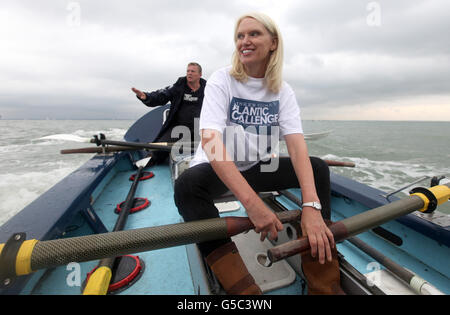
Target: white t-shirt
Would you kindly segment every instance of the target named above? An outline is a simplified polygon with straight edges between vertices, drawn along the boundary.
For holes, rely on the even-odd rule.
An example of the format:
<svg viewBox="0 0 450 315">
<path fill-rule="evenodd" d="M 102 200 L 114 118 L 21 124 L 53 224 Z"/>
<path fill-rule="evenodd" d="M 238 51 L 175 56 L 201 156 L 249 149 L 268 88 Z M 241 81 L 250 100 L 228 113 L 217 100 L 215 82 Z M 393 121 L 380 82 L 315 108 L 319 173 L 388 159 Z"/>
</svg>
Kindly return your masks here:
<svg viewBox="0 0 450 315">
<path fill-rule="evenodd" d="M 240 171 L 247 170 L 260 161 L 269 158 L 274 151 L 278 150 L 279 138 L 288 134 L 303 133 L 299 107 L 292 88 L 284 81 L 280 93 L 270 92 L 266 87 L 263 79 L 249 77 L 248 81 L 243 84 L 230 75 L 231 65 L 213 73 L 207 82 L 200 118 L 199 129 L 212 129 L 223 133 L 223 139 L 227 152 Z M 200 144 L 193 159 L 190 164 L 191 167 L 209 161 Z M 220 153 L 216 156 L 223 157 Z"/>
</svg>

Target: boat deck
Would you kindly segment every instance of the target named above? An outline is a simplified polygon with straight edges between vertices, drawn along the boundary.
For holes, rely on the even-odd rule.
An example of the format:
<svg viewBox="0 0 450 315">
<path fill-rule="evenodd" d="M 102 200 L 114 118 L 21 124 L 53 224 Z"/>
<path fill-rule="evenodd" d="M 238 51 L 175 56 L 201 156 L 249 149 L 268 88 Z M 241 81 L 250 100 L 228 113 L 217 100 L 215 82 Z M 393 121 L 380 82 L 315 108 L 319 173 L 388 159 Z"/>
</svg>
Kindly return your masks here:
<svg viewBox="0 0 450 315">
<path fill-rule="evenodd" d="M 358 237 L 400 264 L 418 274 L 446 294 L 450 294 L 450 264 L 450 252 L 445 244 L 441 244 L 396 221 L 392 221 L 381 226 L 394 235 L 389 235 L 390 241 L 371 231 L 358 235 Z M 118 294 L 144 294 L 157 295 L 172 294 L 181 295 L 206 294 L 204 278 L 202 281 L 201 260 L 195 259 L 195 246 L 190 245 L 161 249 L 137 254 L 145 263 L 145 271 L 140 279 L 129 289 L 123 291 Z M 170 169 L 167 165 L 153 166 L 150 170 L 155 174 L 154 178 L 139 182 L 135 197 L 147 198 L 151 203 L 150 207 L 129 215 L 125 229 L 134 229 L 183 222 L 173 201 L 173 190 Z M 121 158 L 111 169 L 92 193 L 91 208 L 100 219 L 106 230 L 111 231 L 118 217 L 114 212 L 116 205 L 125 200 L 132 183 L 129 178 L 136 171 L 131 169 L 128 158 Z M 35 272 L 20 294 L 65 294 L 76 295 L 82 292 L 81 285 L 87 274 L 97 265 L 98 261 L 91 261 L 70 266 L 66 266 Z M 347 241 L 337 245 L 339 253 L 362 274 L 372 273 L 376 285 L 382 286 L 387 282 L 384 267 L 374 262 L 374 259 L 357 249 Z M 332 202 L 332 220 L 336 221 L 357 214 L 370 208 L 356 200 L 333 193 Z M 88 223 L 82 213 L 78 212 L 63 234 L 63 237 L 81 236 L 94 233 L 92 226 Z M 303 294 L 301 278 L 296 274 L 292 284 L 266 292 L 268 294 Z M 299 208 L 295 204 L 281 196 L 276 198 L 284 207 L 290 210 Z M 221 216 L 247 216 L 242 206 L 239 210 L 225 213 Z M 295 257 L 289 260 L 292 268 L 299 273 L 299 258 Z M 406 286 L 401 292 L 406 294 L 413 293 Z M 292 189 L 291 192 L 300 197 L 299 189 Z M 285 242 L 287 238 L 279 237 L 279 243 Z M 395 293 L 400 292 L 396 283 Z M 389 293 L 390 288 L 383 287 Z"/>
<path fill-rule="evenodd" d="M 133 286 L 133 290 L 125 290 L 120 294 L 194 294 L 185 246 L 175 247 L 140 253 L 138 255 L 145 263 L 145 271 L 142 276 Z M 183 222 L 173 201 L 173 190 L 171 189 L 170 172 L 168 166 L 154 166 L 151 171 L 155 174 L 154 178 L 139 182 L 136 192 L 135 197 L 147 198 L 151 203 L 149 207 L 141 211 L 129 215 L 126 225 L 126 229 L 134 229 Z M 107 230 L 112 231 L 118 216 L 114 212 L 116 205 L 125 200 L 132 183 L 128 178 L 136 172 L 132 170 L 121 170 L 119 166 L 103 181 L 107 181 L 93 195 L 98 195 L 92 207 L 100 218 Z M 69 275 L 71 271 L 62 266 L 47 272 L 32 292 L 34 294 L 81 294 L 81 287 L 76 285 L 71 287 L 64 281 Z M 67 237 L 91 234 L 93 230 L 84 222 L 84 218 L 79 217 L 80 226 L 72 231 L 65 234 Z M 93 261 L 80 264 L 82 277 L 81 281 L 84 281 L 86 274 L 92 270 L 98 262 Z"/>
<path fill-rule="evenodd" d="M 187 246 L 173 247 L 136 254 L 145 262 L 145 270 L 139 280 L 128 290 L 124 290 L 117 294 L 142 294 L 161 295 L 168 294 L 187 295 L 198 294 L 199 288 L 194 286 L 188 255 Z M 141 211 L 129 215 L 126 225 L 126 229 L 132 229 L 178 223 L 183 221 L 173 201 L 173 193 L 170 170 L 166 165 L 152 167 L 151 171 L 156 175 L 152 178 L 139 182 L 136 192 L 135 197 L 147 198 L 151 203 L 149 207 Z M 114 211 L 115 207 L 126 198 L 132 182 L 128 178 L 136 172 L 127 168 L 122 161 L 122 164 L 115 167 L 93 193 L 94 201 L 92 208 L 100 219 L 108 231 L 112 231 L 118 216 Z M 21 292 L 35 294 L 80 294 L 82 290 L 75 280 L 73 270 L 65 266 L 61 266 L 44 272 L 37 272 L 27 287 L 33 289 Z M 69 237 L 92 234 L 93 230 L 80 214 L 68 229 L 64 236 Z M 268 292 L 268 294 L 301 294 L 301 279 L 296 275 L 296 282 L 289 286 Z M 85 280 L 87 273 L 97 266 L 97 261 L 79 263 L 81 274 L 81 283 Z M 223 216 L 247 216 L 242 206 L 239 210 L 223 214 Z"/>
</svg>

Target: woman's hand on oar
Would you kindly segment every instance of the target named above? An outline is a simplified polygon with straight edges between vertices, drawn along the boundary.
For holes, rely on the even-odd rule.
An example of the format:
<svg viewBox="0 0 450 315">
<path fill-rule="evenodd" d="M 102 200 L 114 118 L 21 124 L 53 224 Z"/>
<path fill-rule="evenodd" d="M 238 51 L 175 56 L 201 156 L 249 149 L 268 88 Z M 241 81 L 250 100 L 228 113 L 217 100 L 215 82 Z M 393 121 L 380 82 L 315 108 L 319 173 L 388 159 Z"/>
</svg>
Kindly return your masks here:
<svg viewBox="0 0 450 315">
<path fill-rule="evenodd" d="M 142 100 L 146 100 L 146 94 L 139 90 L 133 87 L 133 88 L 130 89 L 136 94 L 138 98 Z"/>
<path fill-rule="evenodd" d="M 271 211 L 257 195 L 246 205 L 246 211 L 249 218 L 255 227 L 255 233 L 261 233 L 260 240 L 263 241 L 267 237 L 271 240 L 275 240 L 278 236 L 278 232 L 283 230 L 283 225 L 274 212 Z"/>
<path fill-rule="evenodd" d="M 326 225 L 322 217 L 320 212 L 314 209 L 304 207 L 302 211 L 301 225 L 303 236 L 307 236 L 310 245 L 311 251 L 311 256 L 314 257 L 318 256 L 319 263 L 324 265 L 325 260 L 332 261 L 332 255 L 331 248 L 335 248 L 335 243 L 333 234 Z"/>
</svg>

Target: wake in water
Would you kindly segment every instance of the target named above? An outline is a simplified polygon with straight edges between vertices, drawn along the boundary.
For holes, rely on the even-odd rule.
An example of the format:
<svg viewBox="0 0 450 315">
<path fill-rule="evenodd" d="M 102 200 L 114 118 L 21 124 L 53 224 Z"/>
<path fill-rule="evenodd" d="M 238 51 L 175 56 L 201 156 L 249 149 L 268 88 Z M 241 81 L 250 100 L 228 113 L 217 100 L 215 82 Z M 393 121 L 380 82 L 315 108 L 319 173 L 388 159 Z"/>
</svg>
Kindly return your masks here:
<svg viewBox="0 0 450 315">
<path fill-rule="evenodd" d="M 89 143 L 93 136 L 93 135 L 97 135 L 101 133 L 106 134 L 108 139 L 113 140 L 122 140 L 126 130 L 114 128 L 104 131 L 92 131 L 78 130 L 70 134 L 54 134 L 34 139 L 35 141 L 46 140 L 52 140 L 74 142 L 85 143 Z"/>
<path fill-rule="evenodd" d="M 73 171 L 74 164 L 59 165 L 59 166 L 47 171 L 34 171 L 23 173 L 0 174 L 0 197 L 3 201 L 0 206 L 0 226 L 15 214 L 41 195 L 42 194 Z M 84 163 L 85 162 L 81 162 L 80 166 Z"/>
<path fill-rule="evenodd" d="M 53 135 L 42 137 L 35 140 L 53 140 L 68 141 L 79 142 L 88 143 L 89 141 L 89 139 L 87 138 L 83 138 L 76 135 L 70 134 L 55 134 L 57 135 Z"/>
<path fill-rule="evenodd" d="M 353 179 L 378 189 L 388 192 L 396 190 L 423 177 L 429 177 L 419 184 L 429 186 L 432 177 L 443 175 L 450 179 L 450 168 L 437 168 L 425 163 L 421 164 L 411 163 L 407 161 L 376 161 L 366 158 L 344 157 L 339 157 L 333 154 L 329 154 L 322 157 L 324 159 L 330 159 L 355 162 L 356 168 L 333 168 L 332 171 L 336 173 Z M 411 188 L 408 188 L 402 191 L 404 196 L 408 195 Z"/>
<path fill-rule="evenodd" d="M 84 147 L 93 135 L 103 133 L 110 139 L 123 140 L 123 136 L 132 122 L 122 121 L 73 121 L 69 126 L 67 122 L 56 122 L 31 121 L 23 123 L 23 132 L 8 128 L 4 130 L 12 130 L 11 135 L 5 134 L 0 144 L 0 200 L 0 225 L 4 223 L 10 218 L 61 180 L 82 165 L 94 155 L 92 154 L 83 154 L 63 155 L 59 154 L 61 149 Z M 111 124 L 119 124 L 125 126 L 110 128 Z M 17 128 L 19 123 L 15 122 L 13 127 Z M 101 125 L 96 128 L 88 125 Z M 86 125 L 81 130 L 80 125 Z M 66 133 L 59 132 L 65 129 Z"/>
</svg>

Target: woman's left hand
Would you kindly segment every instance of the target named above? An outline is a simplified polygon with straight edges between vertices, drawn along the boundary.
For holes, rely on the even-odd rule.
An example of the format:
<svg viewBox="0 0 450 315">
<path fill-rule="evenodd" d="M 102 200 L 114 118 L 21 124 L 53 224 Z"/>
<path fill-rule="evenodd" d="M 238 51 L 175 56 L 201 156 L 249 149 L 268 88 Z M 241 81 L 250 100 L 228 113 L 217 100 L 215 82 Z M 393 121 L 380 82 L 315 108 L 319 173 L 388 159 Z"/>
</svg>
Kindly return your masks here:
<svg viewBox="0 0 450 315">
<path fill-rule="evenodd" d="M 283 230 L 283 225 L 276 215 L 268 208 L 260 198 L 256 196 L 251 202 L 247 203 L 246 207 L 246 211 L 251 221 L 255 227 L 255 233 L 261 233 L 260 240 L 263 241 L 267 237 L 271 240 L 275 240 L 278 236 L 278 231 Z"/>
<path fill-rule="evenodd" d="M 312 257 L 314 257 L 318 254 L 320 263 L 324 265 L 326 257 L 328 261 L 332 261 L 332 257 L 331 248 L 335 248 L 334 236 L 328 228 L 324 221 L 320 212 L 313 208 L 309 207 L 304 207 L 302 211 L 301 225 L 303 236 L 307 236 L 310 244 Z"/>
</svg>

